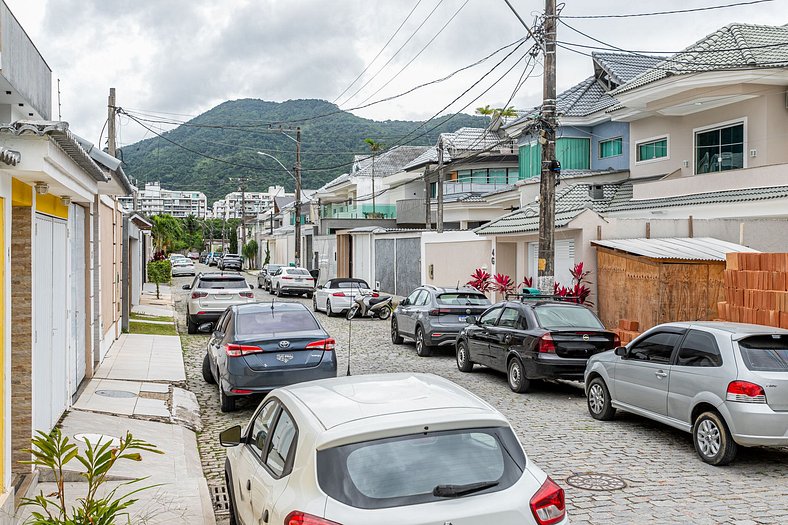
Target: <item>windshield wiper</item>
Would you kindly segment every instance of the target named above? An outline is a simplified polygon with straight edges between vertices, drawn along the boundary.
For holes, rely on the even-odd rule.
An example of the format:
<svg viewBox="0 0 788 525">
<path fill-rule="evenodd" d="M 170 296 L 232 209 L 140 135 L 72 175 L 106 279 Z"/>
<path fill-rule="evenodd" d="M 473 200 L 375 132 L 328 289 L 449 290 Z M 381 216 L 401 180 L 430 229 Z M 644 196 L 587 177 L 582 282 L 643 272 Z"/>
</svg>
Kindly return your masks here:
<svg viewBox="0 0 788 525">
<path fill-rule="evenodd" d="M 439 485 L 434 488 L 432 492 L 434 496 L 439 497 L 446 497 L 446 498 L 463 496 L 497 486 L 500 483 L 496 481 L 485 481 L 481 482 L 473 483 L 462 485 Z"/>
</svg>

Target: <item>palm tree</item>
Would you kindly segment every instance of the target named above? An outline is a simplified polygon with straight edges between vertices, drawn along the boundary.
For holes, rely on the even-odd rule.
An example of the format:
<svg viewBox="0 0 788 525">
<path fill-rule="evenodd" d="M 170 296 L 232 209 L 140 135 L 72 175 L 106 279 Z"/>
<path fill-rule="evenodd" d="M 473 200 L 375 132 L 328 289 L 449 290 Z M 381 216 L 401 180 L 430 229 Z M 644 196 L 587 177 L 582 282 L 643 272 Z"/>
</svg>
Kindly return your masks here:
<svg viewBox="0 0 788 525">
<path fill-rule="evenodd" d="M 370 151 L 372 154 L 372 207 L 373 207 L 372 211 L 373 217 L 377 218 L 376 209 L 375 184 L 375 157 L 377 153 L 381 151 L 384 147 L 383 143 L 377 142 L 370 138 L 366 138 L 364 141 L 369 147 Z"/>
<path fill-rule="evenodd" d="M 476 108 L 475 112 L 480 115 L 490 116 L 492 121 L 497 117 L 515 117 L 518 115 L 517 111 L 513 106 L 509 106 L 505 108 L 491 108 L 489 104 L 482 107 Z"/>
</svg>

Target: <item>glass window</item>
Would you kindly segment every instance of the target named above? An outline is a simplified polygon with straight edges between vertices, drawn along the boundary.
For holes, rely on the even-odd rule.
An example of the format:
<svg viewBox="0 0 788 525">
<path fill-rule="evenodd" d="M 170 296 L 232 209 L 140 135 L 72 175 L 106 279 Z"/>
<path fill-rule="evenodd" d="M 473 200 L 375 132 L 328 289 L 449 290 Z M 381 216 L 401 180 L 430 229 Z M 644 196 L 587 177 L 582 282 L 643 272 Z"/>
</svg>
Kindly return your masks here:
<svg viewBox="0 0 788 525">
<path fill-rule="evenodd" d="M 298 275 L 311 276 L 311 275 L 308 270 L 301 268 L 289 268 L 285 270 L 285 273 L 289 275 Z"/>
<path fill-rule="evenodd" d="M 246 337 L 256 335 L 318 330 L 319 326 L 312 314 L 305 309 L 291 310 L 272 310 L 268 308 L 262 308 L 256 311 L 243 311 L 237 315 L 236 328 L 236 335 Z"/>
<path fill-rule="evenodd" d="M 458 179 L 457 177 L 458 182 L 470 182 L 471 180 L 471 170 L 458 170 L 457 175 L 458 173 Z"/>
<path fill-rule="evenodd" d="M 788 372 L 788 336 L 782 335 L 765 335 L 759 336 L 749 337 L 738 342 L 739 347 L 745 364 L 750 371 Z"/>
<path fill-rule="evenodd" d="M 479 320 L 479 323 L 483 325 L 494 325 L 501 311 L 501 307 L 497 307 L 489 310 L 482 315 Z"/>
<path fill-rule="evenodd" d="M 579 328 L 604 329 L 604 327 L 597 317 L 587 308 L 580 306 L 576 306 L 556 304 L 546 304 L 533 308 L 538 322 L 541 327 L 549 330 L 563 328 Z"/>
<path fill-rule="evenodd" d="M 507 427 L 491 427 L 416 434 L 351 444 L 317 451 L 317 474 L 319 486 L 331 497 L 354 508 L 375 509 L 404 506 L 443 500 L 453 496 L 451 492 L 482 483 L 490 485 L 478 489 L 479 493 L 505 490 L 513 485 L 521 477 L 525 464 L 525 458 L 512 431 Z M 434 495 L 439 490 L 445 491 L 445 495 Z"/>
<path fill-rule="evenodd" d="M 590 138 L 561 137 L 556 140 L 556 158 L 561 164 L 562 170 L 573 169 L 590 169 Z"/>
<path fill-rule="evenodd" d="M 269 401 L 262 408 L 252 423 L 251 432 L 249 439 L 249 443 L 255 453 L 262 458 L 264 455 L 267 438 L 275 417 L 278 406 L 277 401 Z"/>
<path fill-rule="evenodd" d="M 437 198 L 437 182 L 434 182 L 430 183 L 430 192 L 431 198 Z"/>
<path fill-rule="evenodd" d="M 508 168 L 507 171 L 507 183 L 510 184 L 515 184 L 519 179 L 519 168 Z"/>
<path fill-rule="evenodd" d="M 710 334 L 706 332 L 695 330 L 690 330 L 681 345 L 678 355 L 676 365 L 681 366 L 706 367 L 715 367 L 722 366 L 722 358 L 715 338 Z"/>
<path fill-rule="evenodd" d="M 526 144 L 519 147 L 518 163 L 519 165 L 519 179 L 526 179 L 539 176 L 541 172 L 541 146 L 536 142 L 534 143 Z"/>
<path fill-rule="evenodd" d="M 413 292 L 407 297 L 408 303 L 412 305 L 415 304 L 418 297 L 422 290 L 418 289 Z"/>
<path fill-rule="evenodd" d="M 473 169 L 472 172 L 472 177 L 471 182 L 479 184 L 485 184 L 488 182 L 487 175 L 487 169 Z"/>
<path fill-rule="evenodd" d="M 744 126 L 742 122 L 734 125 L 696 133 L 695 138 L 695 158 L 696 174 L 706 173 L 744 168 Z"/>
<path fill-rule="evenodd" d="M 505 308 L 502 313 L 500 318 L 498 322 L 499 327 L 515 328 L 519 328 L 518 321 L 520 315 L 519 311 L 513 308 Z"/>
<path fill-rule="evenodd" d="M 636 360 L 647 361 L 666 364 L 669 364 L 673 350 L 681 337 L 681 334 L 664 332 L 660 332 L 647 337 L 631 347 L 627 357 Z"/>
<path fill-rule="evenodd" d="M 356 289 L 369 289 L 369 285 L 366 281 L 358 279 L 359 280 L 336 280 L 332 281 L 332 286 L 331 284 L 330 288 Z M 329 288 L 327 285 L 326 288 Z"/>
<path fill-rule="evenodd" d="M 667 138 L 657 140 L 648 142 L 640 143 L 637 146 L 637 161 L 643 161 L 667 157 L 668 153 Z"/>
<path fill-rule="evenodd" d="M 247 282 L 243 279 L 208 279 L 202 278 L 199 282 L 197 288 L 204 289 L 233 289 L 248 288 Z"/>
<path fill-rule="evenodd" d="M 482 294 L 463 292 L 452 292 L 450 293 L 443 293 L 437 296 L 437 300 L 439 304 L 448 305 L 471 306 L 481 306 L 491 304 L 488 298 Z"/>
<path fill-rule="evenodd" d="M 612 139 L 599 141 L 599 158 L 601 159 L 623 155 L 623 141 L 622 137 Z"/>
<path fill-rule="evenodd" d="M 429 294 L 426 290 L 421 290 L 421 292 L 418 298 L 415 303 L 415 305 L 420 306 L 426 305 L 428 303 L 429 299 Z"/>
<path fill-rule="evenodd" d="M 276 427 L 272 436 L 270 450 L 266 459 L 266 464 L 276 476 L 283 476 L 289 453 L 293 446 L 297 432 L 297 429 L 289 414 L 283 410 L 276 425 Z"/>
<path fill-rule="evenodd" d="M 493 184 L 500 184 L 502 185 L 507 184 L 507 168 L 499 168 L 497 169 L 489 169 L 489 182 Z"/>
</svg>

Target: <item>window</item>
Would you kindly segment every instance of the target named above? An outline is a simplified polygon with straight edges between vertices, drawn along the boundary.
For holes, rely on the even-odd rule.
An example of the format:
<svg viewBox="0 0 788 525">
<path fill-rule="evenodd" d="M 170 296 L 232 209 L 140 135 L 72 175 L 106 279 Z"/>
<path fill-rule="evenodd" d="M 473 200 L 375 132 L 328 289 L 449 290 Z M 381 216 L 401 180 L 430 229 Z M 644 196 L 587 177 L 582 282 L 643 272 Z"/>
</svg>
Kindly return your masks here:
<svg viewBox="0 0 788 525">
<path fill-rule="evenodd" d="M 253 422 L 249 439 L 249 443 L 253 450 L 260 458 L 264 457 L 266 446 L 267 437 L 272 426 L 279 404 L 275 401 L 270 401 L 264 405 Z"/>
<path fill-rule="evenodd" d="M 418 289 L 417 289 L 408 296 L 407 299 L 408 303 L 412 305 L 415 304 L 418 297 L 422 290 Z"/>
<path fill-rule="evenodd" d="M 437 192 L 438 188 L 437 186 L 437 182 L 433 182 L 431 183 L 430 184 L 430 192 L 431 198 L 437 198 Z"/>
<path fill-rule="evenodd" d="M 201 278 L 197 286 L 200 289 L 235 289 L 248 288 L 248 285 L 243 278 L 237 279 L 230 279 L 226 278 L 224 279 L 210 278 L 212 279 Z"/>
<path fill-rule="evenodd" d="M 766 335 L 749 337 L 738 342 L 743 360 L 748 369 L 752 371 L 788 372 L 788 336 L 782 335 Z"/>
<path fill-rule="evenodd" d="M 661 139 L 639 143 L 637 145 L 637 162 L 645 161 L 667 157 L 668 155 L 668 142 L 666 137 Z"/>
<path fill-rule="evenodd" d="M 613 138 L 614 139 L 604 140 L 599 142 L 599 158 L 601 159 L 623 155 L 623 137 Z"/>
<path fill-rule="evenodd" d="M 489 299 L 481 293 L 457 292 L 452 292 L 450 293 L 443 293 L 437 296 L 437 300 L 439 304 L 461 306 L 478 306 L 489 305 L 490 303 Z"/>
<path fill-rule="evenodd" d="M 487 176 L 487 169 L 473 169 L 472 172 L 471 183 L 484 184 L 488 183 Z"/>
<path fill-rule="evenodd" d="M 696 330 L 690 330 L 683 342 L 679 351 L 676 365 L 680 366 L 701 367 L 717 367 L 722 366 L 722 358 L 718 347 L 715 338 L 709 333 Z"/>
<path fill-rule="evenodd" d="M 286 411 L 282 410 L 271 439 L 270 450 L 266 458 L 265 463 L 276 476 L 280 477 L 284 474 L 290 452 L 293 446 L 297 432 L 296 427 L 290 416 Z"/>
<path fill-rule="evenodd" d="M 519 328 L 518 320 L 520 316 L 519 311 L 513 308 L 505 308 L 502 313 L 500 318 L 498 322 L 498 327 L 515 328 Z"/>
<path fill-rule="evenodd" d="M 489 170 L 489 182 L 492 184 L 507 184 L 507 168 L 493 168 Z"/>
<path fill-rule="evenodd" d="M 560 161 L 562 170 L 573 169 L 590 169 L 590 138 L 561 137 L 556 140 L 556 159 Z"/>
<path fill-rule="evenodd" d="M 628 357 L 635 360 L 647 361 L 664 364 L 669 364 L 673 350 L 677 343 L 681 339 L 681 334 L 665 332 L 661 332 L 652 335 L 642 340 L 629 350 Z"/>
<path fill-rule="evenodd" d="M 458 182 L 470 182 L 471 180 L 471 170 L 460 170 L 456 173 L 458 173 L 458 177 L 457 178 Z"/>
<path fill-rule="evenodd" d="M 604 329 L 604 327 L 597 317 L 587 308 L 580 306 L 548 304 L 542 306 L 538 306 L 533 309 L 540 326 L 549 330 L 563 328 L 577 328 Z"/>
<path fill-rule="evenodd" d="M 744 123 L 739 123 L 729 126 L 695 133 L 695 165 L 697 174 L 740 169 L 744 168 Z"/>
<path fill-rule="evenodd" d="M 427 304 L 429 299 L 429 294 L 426 290 L 422 290 L 415 304 L 418 306 L 422 306 Z"/>
<path fill-rule="evenodd" d="M 485 325 L 494 325 L 501 311 L 501 307 L 497 307 L 487 311 L 481 316 L 479 320 L 480 324 Z"/>
<path fill-rule="evenodd" d="M 358 289 L 369 289 L 369 286 L 366 281 L 358 279 L 358 280 L 333 280 L 331 286 L 326 286 L 326 288 Z"/>
<path fill-rule="evenodd" d="M 266 334 L 319 330 L 319 326 L 313 315 L 307 309 L 289 310 L 273 310 L 269 308 L 262 308 L 252 311 L 244 310 L 237 315 L 236 330 L 238 335 L 243 337 Z"/>
</svg>

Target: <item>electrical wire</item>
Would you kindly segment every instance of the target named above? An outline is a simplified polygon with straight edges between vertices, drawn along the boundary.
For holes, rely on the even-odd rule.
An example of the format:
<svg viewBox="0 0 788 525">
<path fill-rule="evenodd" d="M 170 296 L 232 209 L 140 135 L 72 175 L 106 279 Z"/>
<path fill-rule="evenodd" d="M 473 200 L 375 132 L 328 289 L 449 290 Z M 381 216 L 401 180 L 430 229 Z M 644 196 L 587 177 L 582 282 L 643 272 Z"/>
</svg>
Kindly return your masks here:
<svg viewBox="0 0 788 525">
<path fill-rule="evenodd" d="M 376 55 L 345 89 L 331 102 L 335 103 L 363 76 L 393 40 L 407 22 L 423 0 L 418 0 L 414 6 L 403 21 Z"/>
<path fill-rule="evenodd" d="M 729 48 L 707 49 L 701 49 L 690 51 L 694 54 L 716 53 L 766 49 L 781 47 L 788 47 L 788 41 L 784 42 L 760 45 L 754 46 L 746 46 Z M 686 50 L 673 51 L 655 50 L 627 50 L 627 52 L 632 54 L 641 53 L 649 55 L 665 55 L 661 57 L 657 56 L 652 56 L 652 58 L 659 58 L 668 59 L 668 55 L 675 55 L 687 52 Z M 570 46 L 603 51 L 621 51 L 621 48 L 608 46 L 606 47 L 557 40 L 557 44 L 561 44 Z"/>
<path fill-rule="evenodd" d="M 775 0 L 751 0 L 753 1 L 739 2 L 730 4 L 687 9 L 640 13 L 622 14 L 594 15 L 581 15 L 569 16 L 561 15 L 560 18 L 573 19 L 598 19 L 621 18 L 640 17 L 666 15 L 715 10 L 727 8 L 771 2 Z"/>
</svg>

